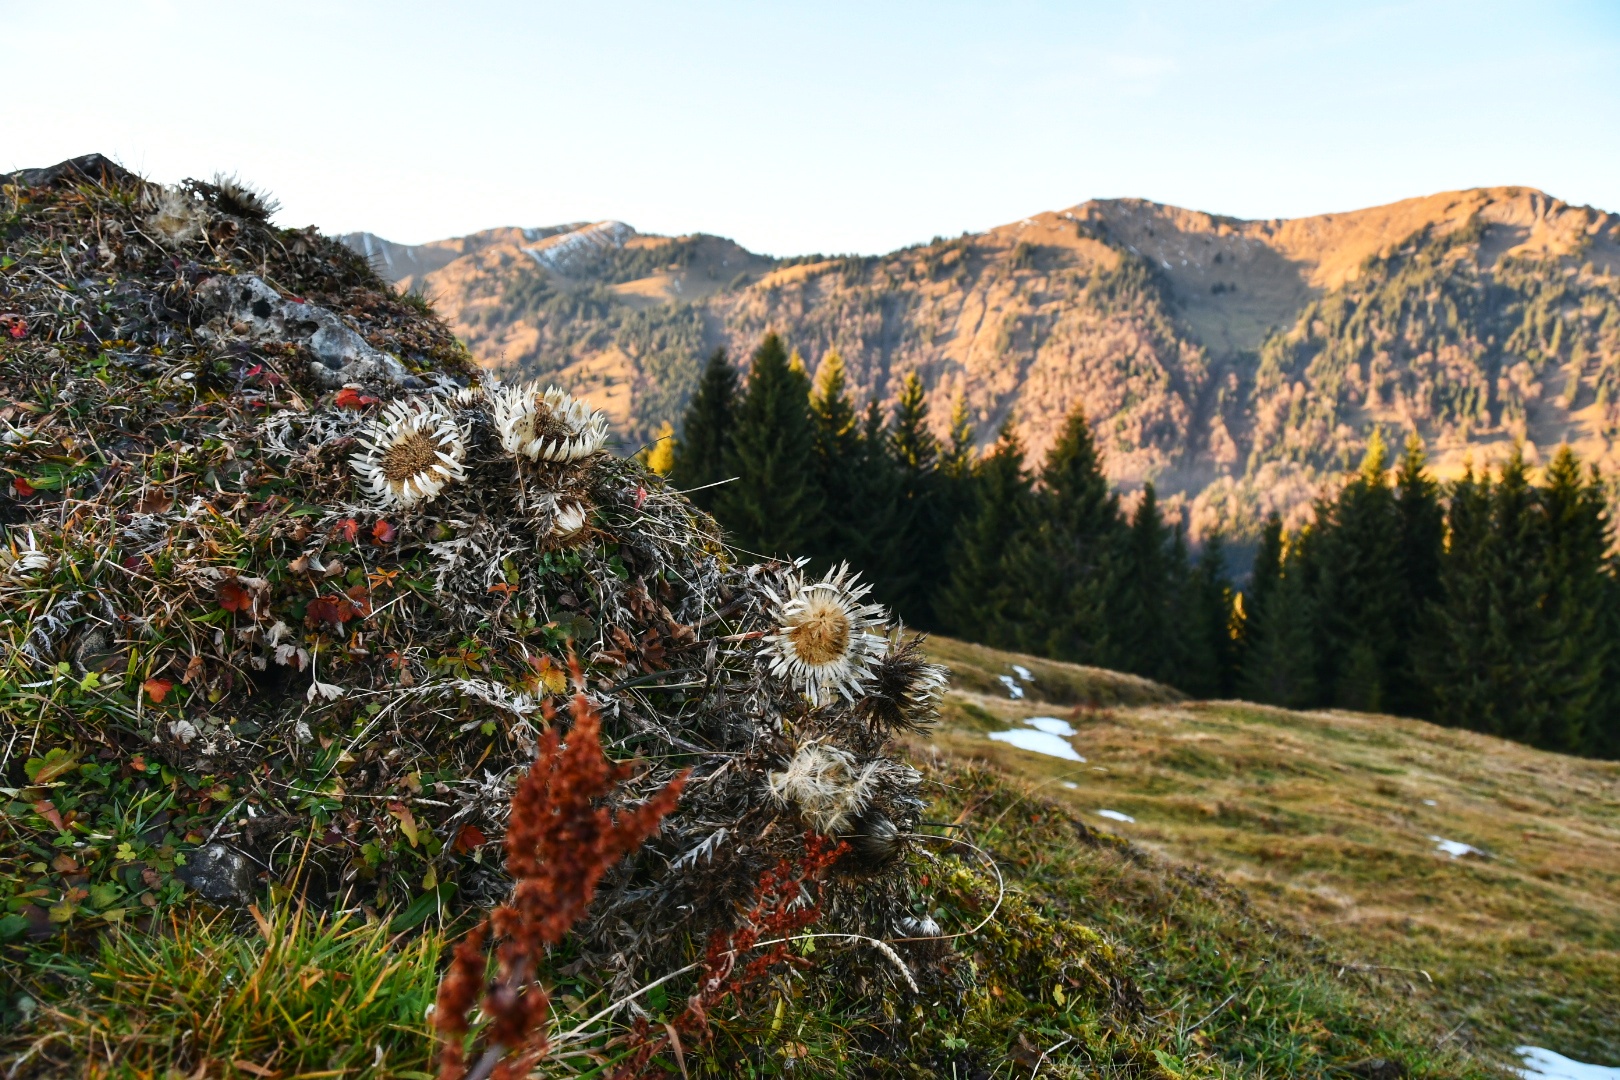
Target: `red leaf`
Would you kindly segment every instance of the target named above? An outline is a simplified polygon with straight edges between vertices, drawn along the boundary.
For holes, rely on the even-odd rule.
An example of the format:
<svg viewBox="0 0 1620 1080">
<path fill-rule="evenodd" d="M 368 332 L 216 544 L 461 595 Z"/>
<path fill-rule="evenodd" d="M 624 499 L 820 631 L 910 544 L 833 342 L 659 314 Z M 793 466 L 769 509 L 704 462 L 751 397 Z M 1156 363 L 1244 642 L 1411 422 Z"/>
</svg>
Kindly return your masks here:
<svg viewBox="0 0 1620 1080">
<path fill-rule="evenodd" d="M 487 838 L 476 826 L 470 824 L 462 826 L 453 845 L 454 850 L 465 852 L 469 852 L 487 843 Z"/>
<path fill-rule="evenodd" d="M 386 520 L 379 519 L 374 525 L 371 531 L 373 542 L 379 546 L 388 544 L 394 541 L 396 534 L 396 528 Z"/>
<path fill-rule="evenodd" d="M 367 616 L 371 613 L 370 607 L 368 587 L 363 584 L 350 587 L 344 592 L 352 603 L 353 615 L 358 616 Z"/>
<path fill-rule="evenodd" d="M 377 403 L 379 399 L 374 396 L 362 393 L 351 387 L 343 387 L 334 398 L 335 407 L 357 409 L 369 405 Z"/>
<path fill-rule="evenodd" d="M 335 523 L 332 529 L 333 534 L 345 542 L 353 543 L 358 535 L 358 522 L 351 518 L 344 518 Z"/>
<path fill-rule="evenodd" d="M 48 821 L 60 831 L 66 831 L 66 825 L 58 812 L 50 800 L 40 800 L 34 804 L 34 811 Z"/>
<path fill-rule="evenodd" d="M 25 498 L 30 497 L 36 494 L 36 489 L 24 478 L 18 477 L 14 479 L 13 484 L 19 496 Z"/>
<path fill-rule="evenodd" d="M 252 605 L 252 595 L 233 578 L 228 578 L 220 582 L 217 590 L 218 598 L 221 606 L 224 610 L 234 612 L 248 612 Z"/>
<path fill-rule="evenodd" d="M 28 331 L 26 320 L 22 316 L 11 313 L 0 314 L 0 327 L 6 330 L 13 339 L 20 339 L 25 337 Z"/>
<path fill-rule="evenodd" d="M 326 622 L 339 627 L 354 617 L 354 608 L 350 600 L 342 596 L 318 597 L 310 602 L 306 610 L 306 620 L 313 622 Z"/>
<path fill-rule="evenodd" d="M 633 506 L 638 510 L 643 506 L 647 497 L 647 492 L 644 487 L 638 486 L 635 494 Z"/>
<path fill-rule="evenodd" d="M 174 685 L 172 681 L 164 678 L 150 678 L 143 683 L 143 689 L 154 704 L 161 704 Z"/>
</svg>

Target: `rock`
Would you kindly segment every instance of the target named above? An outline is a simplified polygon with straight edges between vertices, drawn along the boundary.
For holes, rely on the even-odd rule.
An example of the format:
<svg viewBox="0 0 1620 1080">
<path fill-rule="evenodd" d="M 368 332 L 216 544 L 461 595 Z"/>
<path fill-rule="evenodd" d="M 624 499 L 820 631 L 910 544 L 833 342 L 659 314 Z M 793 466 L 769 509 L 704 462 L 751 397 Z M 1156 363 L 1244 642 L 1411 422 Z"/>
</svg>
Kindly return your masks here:
<svg viewBox="0 0 1620 1080">
<path fill-rule="evenodd" d="M 254 872 L 252 864 L 245 856 L 224 844 L 215 842 L 187 853 L 187 863 L 175 869 L 175 876 L 189 886 L 205 899 L 217 903 L 234 902 L 245 905 L 252 901 L 254 893 Z"/>
<path fill-rule="evenodd" d="M 59 184 L 91 183 L 105 186 L 124 185 L 137 182 L 139 178 L 97 152 L 64 161 L 50 167 L 19 170 L 4 177 L 5 181 L 23 187 L 47 187 Z"/>
<path fill-rule="evenodd" d="M 348 384 L 383 381 L 400 387 L 421 388 L 422 381 L 409 373 L 398 359 L 373 347 L 334 313 L 315 304 L 286 298 L 254 274 L 210 277 L 198 287 L 197 298 L 204 311 L 215 316 L 212 328 L 217 335 L 280 343 L 291 341 L 305 345 L 313 355 L 308 372 L 319 386 L 334 389 Z"/>
<path fill-rule="evenodd" d="M 1377 1057 L 1371 1057 L 1354 1062 L 1344 1066 L 1344 1071 L 1363 1080 L 1403 1080 L 1407 1075 L 1407 1069 L 1402 1061 Z"/>
</svg>

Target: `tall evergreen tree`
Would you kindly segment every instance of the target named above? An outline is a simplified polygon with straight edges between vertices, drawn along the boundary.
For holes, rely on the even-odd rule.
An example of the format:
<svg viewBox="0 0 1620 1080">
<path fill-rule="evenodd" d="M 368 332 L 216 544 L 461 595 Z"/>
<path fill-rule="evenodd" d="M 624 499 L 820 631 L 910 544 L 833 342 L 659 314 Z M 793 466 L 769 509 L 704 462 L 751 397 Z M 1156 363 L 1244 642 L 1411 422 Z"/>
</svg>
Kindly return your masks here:
<svg viewBox="0 0 1620 1080">
<path fill-rule="evenodd" d="M 1246 682 L 1246 674 L 1255 662 L 1256 645 L 1262 634 L 1269 605 L 1282 576 L 1284 551 L 1282 518 L 1278 512 L 1272 510 L 1264 525 L 1247 587 L 1242 591 L 1240 600 L 1242 613 L 1239 628 L 1237 664 L 1240 670 L 1238 678 L 1240 687 Z"/>
<path fill-rule="evenodd" d="M 1000 429 L 998 440 L 973 470 L 972 509 L 960 520 L 951 549 L 948 582 L 939 600 L 939 618 L 943 627 L 959 636 L 1004 648 L 1017 645 L 1015 599 L 1006 571 L 1006 554 L 1015 537 L 1029 524 L 1033 499 L 1031 477 L 1026 473 L 1023 448 L 1009 420 Z"/>
<path fill-rule="evenodd" d="M 1490 710 L 1491 689 L 1489 671 L 1490 644 L 1486 635 L 1496 605 L 1490 591 L 1489 547 L 1492 541 L 1492 487 L 1489 473 L 1476 477 L 1470 464 L 1463 477 L 1450 485 L 1447 514 L 1447 545 L 1440 569 L 1440 596 L 1433 611 L 1432 636 L 1421 654 L 1424 687 L 1433 702 L 1434 717 L 1443 723 L 1496 733 L 1500 723 Z"/>
<path fill-rule="evenodd" d="M 1114 569 L 1112 561 L 1120 527 L 1116 497 L 1110 492 L 1087 420 L 1078 406 L 1068 419 L 1043 468 L 1030 525 L 1013 538 L 1007 553 L 1007 582 L 1019 600 L 1014 636 L 1021 649 L 1059 659 L 1089 662 L 1108 655 L 1106 607 Z"/>
<path fill-rule="evenodd" d="M 857 415 L 848 393 L 845 364 L 835 349 L 829 352 L 822 361 L 810 400 L 813 425 L 816 474 L 827 521 L 821 554 L 832 560 L 851 560 L 858 570 L 871 571 L 862 563 L 858 550 L 862 545 L 865 524 L 859 512 L 862 492 L 862 447 Z"/>
<path fill-rule="evenodd" d="M 1590 752 L 1609 720 L 1603 679 L 1612 643 L 1605 631 L 1602 602 L 1613 595 L 1608 555 L 1609 537 L 1606 499 L 1597 475 L 1584 478 L 1579 464 L 1568 445 L 1562 446 L 1547 469 L 1544 485 L 1537 492 L 1545 526 L 1546 588 L 1542 611 L 1547 622 L 1554 692 L 1539 740 L 1543 747 L 1568 752 Z"/>
<path fill-rule="evenodd" d="M 720 492 L 714 485 L 729 478 L 728 468 L 735 417 L 737 377 L 723 349 L 717 349 L 708 360 L 699 385 L 688 406 L 679 440 L 676 444 L 670 477 L 677 486 L 691 492 L 692 501 L 704 509 L 713 510 Z"/>
<path fill-rule="evenodd" d="M 1387 709 L 1401 715 L 1417 717 L 1432 716 L 1433 703 L 1420 675 L 1419 658 L 1428 633 L 1432 607 L 1440 597 L 1440 567 L 1444 546 L 1445 512 L 1439 496 L 1439 485 L 1427 472 L 1425 450 L 1416 432 L 1409 433 L 1395 479 L 1396 509 L 1399 522 L 1398 560 L 1401 595 L 1394 613 L 1395 660 L 1387 672 Z"/>
<path fill-rule="evenodd" d="M 1318 702 L 1316 617 L 1309 551 L 1314 536 L 1308 528 L 1294 537 L 1290 548 L 1278 551 L 1275 574 L 1257 610 L 1257 620 L 1247 645 L 1243 668 L 1238 679 L 1239 692 L 1249 699 L 1292 708 L 1308 707 Z M 1281 536 L 1281 521 L 1277 520 L 1277 536 Z"/>
<path fill-rule="evenodd" d="M 938 470 L 941 447 L 928 426 L 928 408 L 925 389 L 916 372 L 906 375 L 896 406 L 890 446 L 900 482 L 900 494 L 905 506 L 901 556 L 909 571 L 905 584 L 891 601 L 899 614 L 909 622 L 927 627 L 934 625 L 933 600 L 946 571 L 945 557 L 948 540 L 944 492 Z"/>
<path fill-rule="evenodd" d="M 1223 537 L 1217 532 L 1208 537 L 1184 589 L 1178 628 L 1184 640 L 1182 668 L 1173 682 L 1179 688 L 1199 698 L 1228 697 L 1234 692 L 1237 669 L 1237 643 L 1234 637 L 1234 593 L 1226 573 Z"/>
<path fill-rule="evenodd" d="M 840 516 L 851 524 L 849 553 L 839 555 L 862 569 L 874 587 L 874 594 L 886 604 L 914 587 L 915 569 L 906 563 L 904 548 L 909 510 L 901 494 L 901 479 L 891 448 L 890 432 L 880 403 L 871 400 L 861 417 L 850 503 Z"/>
<path fill-rule="evenodd" d="M 801 368 L 795 371 L 777 334 L 768 333 L 754 354 L 746 390 L 736 408 L 736 419 L 728 461 L 737 482 L 725 486 L 716 502 L 716 513 L 739 548 L 761 555 L 782 557 L 820 550 L 823 535 L 822 500 L 815 473 L 815 435 L 810 410 L 808 381 Z"/>
<path fill-rule="evenodd" d="M 958 395 L 954 402 L 948 439 L 941 451 L 938 473 L 942 490 L 941 500 L 944 520 L 942 532 L 945 542 L 942 546 L 948 550 L 962 521 L 973 510 L 974 454 L 975 433 L 971 417 L 964 396 Z M 941 592 L 948 577 L 948 572 L 941 581 Z"/>
<path fill-rule="evenodd" d="M 1388 687 L 1400 659 L 1396 627 L 1403 596 L 1400 568 L 1400 524 L 1393 492 L 1389 485 L 1387 451 L 1381 436 L 1375 429 L 1360 470 L 1333 501 L 1319 506 L 1315 542 L 1309 552 L 1318 556 L 1316 610 L 1317 614 L 1318 686 L 1328 704 L 1377 712 L 1385 707 Z"/>
<path fill-rule="evenodd" d="M 1147 483 L 1129 527 L 1124 530 L 1119 553 L 1114 562 L 1107 613 L 1108 651 L 1095 657 L 1102 664 L 1161 681 L 1177 682 L 1181 669 L 1184 611 L 1179 611 L 1181 577 L 1185 574 L 1185 552 L 1165 524 L 1158 507 L 1154 484 Z"/>
<path fill-rule="evenodd" d="M 1450 512 L 1450 542 L 1442 568 L 1442 600 L 1438 610 L 1436 647 L 1431 656 L 1430 680 L 1440 721 L 1555 749 L 1582 739 L 1577 720 L 1592 689 L 1580 664 L 1572 663 L 1549 600 L 1555 591 L 1554 568 L 1549 557 L 1550 528 L 1518 447 L 1493 482 L 1467 477 L 1453 489 Z"/>
</svg>

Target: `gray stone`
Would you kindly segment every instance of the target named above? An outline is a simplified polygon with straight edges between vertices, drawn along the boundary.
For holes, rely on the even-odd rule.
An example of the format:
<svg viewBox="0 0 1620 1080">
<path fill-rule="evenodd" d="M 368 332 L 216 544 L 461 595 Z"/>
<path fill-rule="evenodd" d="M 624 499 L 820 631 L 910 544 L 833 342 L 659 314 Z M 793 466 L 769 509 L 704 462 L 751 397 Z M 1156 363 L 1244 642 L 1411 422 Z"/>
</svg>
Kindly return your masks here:
<svg viewBox="0 0 1620 1080">
<path fill-rule="evenodd" d="M 253 865 L 245 856 L 222 843 L 214 842 L 187 853 L 185 864 L 176 868 L 174 875 L 205 899 L 217 903 L 233 902 L 244 905 L 253 901 L 255 877 Z"/>
<path fill-rule="evenodd" d="M 204 311 L 213 316 L 205 326 L 217 336 L 243 338 L 255 342 L 272 341 L 304 344 L 314 356 L 307 369 L 318 386 L 334 389 L 351 383 L 384 382 L 415 389 L 424 385 L 395 357 L 376 349 L 332 311 L 311 303 L 287 299 L 254 274 L 210 277 L 198 287 L 197 298 Z"/>
</svg>

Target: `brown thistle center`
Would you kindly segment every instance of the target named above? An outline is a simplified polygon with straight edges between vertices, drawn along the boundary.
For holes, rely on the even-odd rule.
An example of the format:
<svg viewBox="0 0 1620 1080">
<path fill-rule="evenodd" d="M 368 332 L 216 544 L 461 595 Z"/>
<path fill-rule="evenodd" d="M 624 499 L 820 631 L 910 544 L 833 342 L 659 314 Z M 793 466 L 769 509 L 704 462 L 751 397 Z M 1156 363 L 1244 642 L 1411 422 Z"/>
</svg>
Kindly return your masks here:
<svg viewBox="0 0 1620 1080">
<path fill-rule="evenodd" d="M 381 457 L 381 466 L 384 477 L 391 483 L 400 484 L 413 477 L 421 474 L 438 464 L 438 441 L 420 430 L 413 430 L 393 444 Z"/>
<path fill-rule="evenodd" d="M 549 442 L 567 438 L 571 435 L 568 425 L 543 402 L 537 402 L 531 421 L 532 436 Z"/>
<path fill-rule="evenodd" d="M 788 630 L 788 637 L 798 658 L 808 664 L 818 666 L 828 664 L 843 658 L 848 653 L 851 637 L 851 623 L 841 605 L 829 598 L 818 597 L 811 600 L 805 613 Z"/>
</svg>

